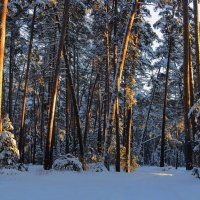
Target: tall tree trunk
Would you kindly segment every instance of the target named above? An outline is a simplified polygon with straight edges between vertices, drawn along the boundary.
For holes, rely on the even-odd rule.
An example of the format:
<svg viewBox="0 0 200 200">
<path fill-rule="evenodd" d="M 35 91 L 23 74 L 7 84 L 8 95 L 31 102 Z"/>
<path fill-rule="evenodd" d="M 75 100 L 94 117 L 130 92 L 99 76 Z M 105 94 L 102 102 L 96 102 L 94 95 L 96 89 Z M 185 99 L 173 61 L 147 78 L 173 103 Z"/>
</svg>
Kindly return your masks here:
<svg viewBox="0 0 200 200">
<path fill-rule="evenodd" d="M 79 72 L 80 68 L 79 70 L 80 66 L 79 65 L 79 54 L 77 49 L 77 55 L 76 58 L 77 56 L 76 63 L 77 61 L 76 68 L 76 75 L 77 89 L 76 87 L 77 92 L 76 97 L 77 95 L 77 102 L 79 109 L 80 107 L 80 93 L 79 95 L 80 91 L 80 80 L 78 79 L 80 79 L 79 75 L 80 77 Z"/>
<path fill-rule="evenodd" d="M 195 31 L 195 48 L 196 60 L 196 64 L 197 78 L 198 94 L 199 92 L 198 97 L 200 94 L 200 45 L 199 28 L 199 9 L 198 0 L 193 0 L 194 14 Z"/>
<path fill-rule="evenodd" d="M 3 80 L 3 73 L 4 55 L 5 44 L 6 30 L 6 22 L 7 12 L 8 0 L 2 0 L 0 6 L 0 135 L 2 131 L 2 98 Z"/>
<path fill-rule="evenodd" d="M 15 124 L 15 120 L 16 120 L 15 116 L 17 108 L 18 99 L 19 99 L 20 88 L 24 75 L 25 70 L 25 66 L 24 66 L 20 77 L 19 80 L 17 88 L 17 92 L 16 92 L 14 105 L 13 112 L 13 124 Z"/>
<path fill-rule="evenodd" d="M 144 128 L 142 133 L 139 146 L 138 155 L 140 155 L 142 149 L 143 141 L 145 137 L 146 131 L 147 133 L 148 124 L 150 116 L 151 110 L 153 103 L 156 91 L 157 86 L 156 82 L 153 87 L 153 89 L 150 102 L 146 117 L 145 122 Z M 158 79 L 160 72 L 160 67 L 157 74 L 157 78 L 156 80 Z"/>
<path fill-rule="evenodd" d="M 178 142 L 176 145 L 176 155 L 175 164 L 175 168 L 178 169 L 179 161 L 178 150 L 179 152 Z M 177 126 L 176 128 L 176 138 L 177 142 L 179 138 L 179 130 Z"/>
<path fill-rule="evenodd" d="M 88 101 L 86 115 L 85 125 L 84 138 L 84 147 L 86 147 L 87 143 L 87 137 L 89 129 L 89 123 L 91 116 L 91 111 L 93 99 L 95 88 L 98 80 L 99 74 L 99 72 L 96 77 L 95 81 L 92 87 L 91 86 L 89 90 Z"/>
<path fill-rule="evenodd" d="M 65 38 L 66 28 L 67 20 L 67 16 L 68 16 L 67 12 L 69 5 L 69 0 L 65 0 L 64 6 L 63 17 L 61 32 L 60 40 L 59 43 L 58 54 L 56 64 L 55 78 L 51 105 L 49 119 L 48 129 L 46 145 L 45 157 L 44 164 L 44 169 L 47 170 L 51 169 L 52 165 L 52 158 L 51 160 L 52 154 L 52 137 L 54 125 L 54 120 L 56 105 L 58 89 L 59 81 L 59 76 L 60 66 L 62 58 L 63 53 L 63 49 Z"/>
<path fill-rule="evenodd" d="M 14 28 L 13 26 L 11 31 L 10 52 L 10 59 L 9 74 L 9 94 L 8 99 L 9 97 L 9 102 L 8 111 L 10 120 L 12 121 L 12 108 L 13 102 L 12 104 L 13 98 L 13 68 L 15 64 L 14 59 L 14 49 L 15 39 L 14 32 Z"/>
<path fill-rule="evenodd" d="M 165 132 L 166 120 L 166 116 L 167 100 L 168 88 L 169 72 L 171 59 L 172 43 L 171 38 L 169 38 L 169 45 L 168 56 L 166 72 L 165 89 L 164 99 L 163 112 L 162 126 L 161 139 L 161 146 L 160 163 L 160 167 L 164 167 L 165 159 Z"/>
<path fill-rule="evenodd" d="M 68 77 L 67 68 L 66 71 L 65 79 L 66 83 L 66 129 L 65 148 L 65 152 L 66 154 L 69 153 L 70 149 L 69 150 L 70 136 L 70 107 L 71 97 L 70 92 L 71 94 L 70 86 L 70 82 Z M 67 17 L 66 29 L 65 44 L 68 48 L 69 45 L 69 22 L 70 24 L 69 17 L 69 12 L 70 0 L 68 2 Z M 69 55 L 69 51 L 67 47 L 65 50 L 65 53 L 68 57 Z M 69 65 L 69 63 L 68 59 L 67 59 L 65 64 Z"/>
<path fill-rule="evenodd" d="M 66 135 L 65 142 L 66 140 L 65 152 L 66 154 L 69 153 L 69 144 L 70 128 L 70 99 L 71 101 L 70 92 L 71 92 L 70 89 L 70 83 L 68 78 L 67 77 L 67 72 L 66 74 Z"/>
<path fill-rule="evenodd" d="M 23 98 L 22 108 L 21 115 L 21 121 L 19 137 L 19 146 L 20 158 L 20 162 L 24 162 L 24 134 L 25 118 L 26 106 L 26 102 L 28 87 L 29 71 L 31 59 L 32 53 L 33 36 L 34 34 L 34 27 L 36 15 L 36 7 L 35 5 L 32 20 L 32 21 L 30 33 L 29 47 L 28 54 L 27 66 L 25 78 L 25 82 Z"/>
<path fill-rule="evenodd" d="M 37 94 L 37 91 L 35 91 L 34 94 L 33 93 L 34 97 L 34 131 L 33 146 L 33 150 L 32 163 L 35 164 L 36 162 L 36 150 L 37 134 L 37 128 L 39 116 L 39 109 L 40 105 L 39 107 L 40 102 L 39 97 Z M 37 86 L 36 88 L 36 83 L 35 85 L 35 90 L 36 90 Z M 37 100 L 37 105 L 36 102 L 36 98 Z"/>
<path fill-rule="evenodd" d="M 65 45 L 63 50 L 65 62 L 67 75 L 70 85 L 71 96 L 73 104 L 74 111 L 74 115 L 76 122 L 77 130 L 77 134 L 79 142 L 80 154 L 80 159 L 82 163 L 84 170 L 86 166 L 85 166 L 84 149 L 82 137 L 82 126 L 80 117 L 79 113 L 79 109 L 76 97 L 75 91 L 71 74 L 68 62 L 68 58 L 66 52 Z"/>
<path fill-rule="evenodd" d="M 44 114 L 45 108 L 44 110 L 44 105 L 45 99 L 44 101 L 45 95 L 44 96 L 45 88 L 42 84 L 41 89 L 41 94 L 40 92 L 41 98 L 41 109 L 40 113 L 41 111 L 40 126 L 40 146 L 42 153 L 43 151 L 43 146 L 44 130 L 44 123 L 45 117 L 44 119 Z"/>
<path fill-rule="evenodd" d="M 76 140 L 76 126 L 75 128 L 76 124 L 75 118 L 74 109 L 71 109 L 71 115 L 72 129 L 73 144 L 73 151 L 74 155 L 78 154 L 76 152 L 76 145 L 77 147 Z"/>
<path fill-rule="evenodd" d="M 116 171 L 119 172 L 120 172 L 120 141 L 119 124 L 119 102 L 118 97 L 117 95 L 116 102 L 116 111 L 115 115 L 116 125 L 116 165 L 115 163 Z M 117 16 L 118 10 L 117 12 L 118 6 L 118 0 L 114 0 L 113 2 L 114 8 L 115 17 L 114 26 L 114 59 L 113 57 L 114 75 L 115 75 L 117 67 L 117 63 L 118 49 L 117 32 Z"/>
<path fill-rule="evenodd" d="M 105 4 L 106 19 L 105 20 L 105 35 L 106 53 L 106 67 L 105 84 L 105 88 L 104 109 L 104 116 L 103 133 L 103 141 L 105 141 L 106 135 L 106 130 L 108 115 L 109 110 L 110 94 L 110 40 L 108 16 L 108 1 L 106 1 Z"/>
<path fill-rule="evenodd" d="M 137 13 L 138 8 L 139 10 L 139 6 L 140 4 L 136 0 L 134 6 L 133 4 L 133 9 L 127 25 L 126 29 L 122 46 L 121 51 L 119 58 L 117 67 L 116 72 L 115 78 L 112 89 L 112 96 L 109 108 L 108 122 L 107 125 L 106 133 L 106 138 L 104 146 L 104 163 L 107 169 L 109 170 L 110 162 L 109 152 L 109 148 L 111 143 L 111 137 L 112 129 L 114 125 L 114 120 L 116 108 L 115 103 L 118 96 L 118 92 L 120 88 L 120 83 L 123 70 L 127 51 L 132 28 L 134 20 L 135 20 L 135 16 Z"/>
<path fill-rule="evenodd" d="M 99 80 L 98 87 L 98 110 L 97 108 L 98 112 L 97 110 L 98 114 L 98 143 L 97 141 L 98 155 L 101 156 L 102 156 L 102 125 L 101 121 L 102 111 L 102 106 L 101 106 L 102 104 L 101 93 L 102 95 L 101 90 L 101 85 Z"/>
<path fill-rule="evenodd" d="M 63 52 L 65 63 L 67 79 L 68 79 L 70 87 L 72 101 L 73 103 L 73 117 L 70 118 L 73 118 L 72 121 L 75 117 L 75 122 L 74 126 L 76 123 L 77 129 L 77 134 L 79 142 L 80 155 L 80 159 L 82 163 L 84 171 L 86 167 L 86 165 L 84 155 L 84 149 L 82 137 L 82 126 L 80 117 L 79 112 L 79 108 L 76 96 L 74 85 L 73 81 L 69 64 L 69 60 L 68 49 L 68 44 L 67 44 L 63 46 Z M 68 14 L 69 10 L 70 0 L 68 0 L 67 4 L 67 8 L 66 11 Z M 61 28 L 58 22 L 58 28 L 61 29 Z M 57 22 L 58 21 L 58 15 L 56 15 Z M 76 127 L 72 127 L 74 132 Z M 67 0 L 65 0 L 65 4 L 66 2 Z M 75 143 L 75 139 L 74 137 L 74 141 Z M 75 132 L 74 133 L 75 136 Z"/>
<path fill-rule="evenodd" d="M 116 103 L 116 111 L 115 115 L 116 125 L 116 162 L 115 164 L 116 172 L 120 172 L 120 135 L 119 124 L 120 120 L 118 119 L 120 119 L 119 106 L 119 100 L 117 96 Z"/>
<path fill-rule="evenodd" d="M 192 150 L 190 125 L 190 121 L 188 117 L 188 115 L 190 107 L 190 87 L 189 76 L 190 72 L 189 61 L 189 32 L 188 5 L 188 0 L 184 0 L 182 1 L 183 11 L 183 26 L 184 46 L 184 66 L 183 64 L 184 70 L 184 121 L 185 141 L 185 154 L 186 168 L 187 170 L 191 170 L 193 165 L 192 162 Z"/>
<path fill-rule="evenodd" d="M 194 84 L 193 71 L 192 56 L 191 46 L 190 45 L 189 54 L 189 74 L 190 90 L 190 100 L 191 108 L 194 104 Z M 196 128 L 195 116 L 193 112 L 191 115 L 191 122 L 192 132 L 192 136 L 193 140 L 195 140 Z"/>
<path fill-rule="evenodd" d="M 124 89 L 123 98 L 123 119 L 124 117 L 123 122 L 123 134 L 122 143 L 125 148 L 126 144 L 126 138 L 127 140 L 126 135 L 127 131 L 126 130 L 127 122 L 126 124 L 127 120 L 127 116 L 126 118 L 127 114 L 127 105 L 126 101 L 127 91 L 128 90 Z M 127 76 L 126 68 L 124 71 L 124 88 L 128 87 L 127 86 L 127 79 L 126 74 Z"/>
<path fill-rule="evenodd" d="M 131 157 L 131 143 L 132 127 L 132 105 L 128 108 L 127 113 L 127 137 L 126 142 L 127 140 L 126 147 L 126 172 L 129 173 L 130 173 L 130 169 Z"/>
</svg>

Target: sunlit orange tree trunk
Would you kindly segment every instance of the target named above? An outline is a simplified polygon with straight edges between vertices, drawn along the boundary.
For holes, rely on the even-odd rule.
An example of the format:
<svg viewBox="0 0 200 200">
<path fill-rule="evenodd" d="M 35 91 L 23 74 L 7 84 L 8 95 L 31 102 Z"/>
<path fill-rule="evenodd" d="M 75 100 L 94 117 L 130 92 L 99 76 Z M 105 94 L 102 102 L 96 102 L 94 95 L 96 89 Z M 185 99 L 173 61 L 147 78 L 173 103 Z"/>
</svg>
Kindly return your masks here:
<svg viewBox="0 0 200 200">
<path fill-rule="evenodd" d="M 116 107 L 116 100 L 118 96 L 119 88 L 120 90 L 120 85 L 122 74 L 124 67 L 127 51 L 130 37 L 132 28 L 135 18 L 136 15 L 139 8 L 140 3 L 139 5 L 138 1 L 135 1 L 126 29 L 122 45 L 121 50 L 119 57 L 118 63 L 116 71 L 115 78 L 112 88 L 112 94 L 109 109 L 108 121 L 107 125 L 106 134 L 106 138 L 104 146 L 104 163 L 107 169 L 109 170 L 110 163 L 109 150 L 111 143 L 111 139 L 112 139 L 111 135 L 113 126 L 114 126 L 114 122 Z"/>
<path fill-rule="evenodd" d="M 198 93 L 200 93 L 200 45 L 199 30 L 200 26 L 199 28 L 199 11 L 198 0 L 193 0 L 194 14 L 195 30 L 195 49 L 196 59 L 196 63 L 197 79 L 198 89 Z"/>
<path fill-rule="evenodd" d="M 72 131 L 74 135 L 74 149 L 76 152 L 76 147 L 75 149 L 76 143 L 75 134 L 75 130 L 77 127 L 77 135 L 79 142 L 80 155 L 79 157 L 82 164 L 84 171 L 86 168 L 84 154 L 84 149 L 82 137 L 82 125 L 79 113 L 79 109 L 77 97 L 79 95 L 76 95 L 75 90 L 75 86 L 74 88 L 75 83 L 73 83 L 73 81 L 70 68 L 69 55 L 69 48 L 68 50 L 69 42 L 69 34 L 68 30 L 69 26 L 69 14 L 70 4 L 70 0 L 66 1 L 68 2 L 65 1 L 65 13 L 64 17 L 66 29 L 65 36 L 65 45 L 63 45 L 63 54 L 65 63 L 66 71 L 66 77 L 68 84 L 67 82 L 69 89 L 68 87 L 68 92 L 70 92 L 70 95 L 67 95 L 66 98 L 68 98 L 69 102 L 71 97 L 73 109 L 69 109 L 71 110 L 71 117 L 73 125 L 72 126 Z M 58 28 L 62 35 L 62 30 L 60 25 L 58 22 Z M 59 23 L 59 18 L 57 14 L 56 17 L 56 19 Z M 52 162 L 51 159 L 52 155 L 50 153 L 50 163 Z M 56 12 L 57 10 L 55 7 L 54 11 Z M 52 144 L 50 148 L 51 150 L 52 148 Z M 68 143 L 68 142 L 69 141 L 65 142 Z M 76 128 L 75 126 L 76 124 Z"/>
<path fill-rule="evenodd" d="M 119 102 L 118 97 L 117 95 L 116 102 L 116 109 L 115 113 L 116 127 L 116 161 L 115 165 L 117 173 L 118 172 L 120 172 L 120 142 L 119 119 Z M 114 56 L 113 61 L 114 59 L 113 67 L 114 65 L 114 73 L 116 72 L 117 64 L 118 49 L 117 32 L 117 21 L 118 5 L 118 0 L 114 0 L 113 3 L 114 11 L 115 15 L 114 28 Z"/>
<path fill-rule="evenodd" d="M 192 143 L 191 136 L 190 125 L 190 121 L 188 117 L 188 115 L 190 107 L 190 84 L 189 77 L 190 79 L 190 74 L 189 51 L 189 21 L 188 16 L 189 18 L 188 9 L 188 0 L 184 0 L 182 1 L 183 5 L 183 26 L 184 46 L 184 61 L 183 65 L 184 75 L 184 121 L 185 141 L 185 155 L 186 169 L 188 170 L 192 169 L 192 146 L 191 141 Z"/>
<path fill-rule="evenodd" d="M 47 134 L 46 145 L 45 154 L 44 165 L 44 169 L 47 170 L 51 169 L 52 165 L 52 139 L 54 124 L 55 110 L 56 106 L 58 89 L 59 81 L 59 75 L 61 60 L 62 62 L 63 49 L 65 38 L 67 22 L 68 12 L 68 6 L 69 0 L 65 0 L 63 18 L 62 24 L 61 33 L 59 44 L 57 59 L 56 63 L 55 76 L 54 82 L 53 89 L 51 104 L 49 118 L 48 130 Z"/>
<path fill-rule="evenodd" d="M 3 77 L 3 66 L 4 56 L 5 42 L 6 26 L 7 9 L 8 4 L 8 0 L 1 0 L 0 3 L 0 135 L 2 131 L 2 93 Z"/>
</svg>

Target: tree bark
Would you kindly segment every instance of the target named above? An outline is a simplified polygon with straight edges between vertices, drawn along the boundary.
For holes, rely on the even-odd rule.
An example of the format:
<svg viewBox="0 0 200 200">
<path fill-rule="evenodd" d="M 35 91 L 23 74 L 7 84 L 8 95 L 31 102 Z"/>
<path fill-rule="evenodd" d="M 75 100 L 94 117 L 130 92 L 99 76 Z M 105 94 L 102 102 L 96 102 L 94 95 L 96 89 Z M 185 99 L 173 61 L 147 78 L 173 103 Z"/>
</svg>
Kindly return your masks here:
<svg viewBox="0 0 200 200">
<path fill-rule="evenodd" d="M 66 154 L 69 153 L 70 149 L 69 150 L 70 136 L 70 107 L 71 97 L 70 82 L 68 77 L 67 68 L 66 70 L 65 80 L 66 82 L 66 129 L 65 148 L 65 152 Z M 66 21 L 67 21 L 66 26 L 66 32 L 65 41 L 67 48 L 69 45 L 69 22 L 70 24 L 69 17 L 69 12 L 70 0 L 68 2 L 67 14 Z M 65 49 L 65 54 L 69 55 L 69 50 L 67 49 L 69 48 Z M 69 62 L 70 61 L 66 60 L 65 64 L 69 65 Z"/>
<path fill-rule="evenodd" d="M 166 120 L 166 116 L 167 100 L 168 88 L 169 72 L 171 59 L 172 43 L 171 38 L 169 38 L 169 45 L 168 56 L 166 72 L 165 89 L 164 99 L 163 112 L 162 126 L 161 139 L 161 148 L 160 163 L 160 167 L 164 167 L 165 159 L 165 132 Z"/>
<path fill-rule="evenodd" d="M 124 117 L 123 122 L 123 134 L 122 143 L 125 148 L 126 146 L 126 138 L 127 140 L 126 133 L 127 133 L 126 128 L 127 122 L 126 124 L 127 120 L 127 116 L 126 118 L 127 114 L 127 105 L 126 101 L 127 91 L 128 90 L 124 89 L 123 96 L 123 119 Z M 126 68 L 124 71 L 124 88 L 128 87 L 127 86 L 127 79 L 126 74 L 127 76 Z"/>
<path fill-rule="evenodd" d="M 74 132 L 74 149 L 76 152 L 75 145 L 76 147 L 75 134 L 75 124 L 77 127 L 77 134 L 79 142 L 80 156 L 80 160 L 82 163 L 84 171 L 86 168 L 84 154 L 84 149 L 82 135 L 82 125 L 79 113 L 79 108 L 76 96 L 74 85 L 73 81 L 69 64 L 69 60 L 68 49 L 68 44 L 65 44 L 63 47 L 63 52 L 65 64 L 66 70 L 66 75 L 69 82 L 71 94 L 71 96 L 73 104 L 73 116 L 71 116 L 71 117 L 73 121 L 75 117 L 74 126 L 72 128 Z M 68 9 L 66 9 L 66 12 L 70 12 L 69 11 L 70 0 L 68 0 L 67 4 Z M 58 22 L 58 28 L 61 29 L 61 28 Z M 58 15 L 56 15 L 57 21 L 59 21 L 58 19 Z M 65 0 L 66 3 L 67 0 Z"/>
<path fill-rule="evenodd" d="M 190 89 L 189 74 L 190 69 L 189 65 L 189 32 L 188 5 L 188 0 L 184 0 L 182 1 L 183 11 L 183 27 L 184 47 L 184 65 L 183 63 L 184 71 L 184 121 L 185 141 L 185 156 L 186 168 L 187 170 L 191 170 L 193 165 L 192 160 L 192 150 L 190 124 L 190 122 L 188 116 L 189 111 L 190 107 Z"/>
<path fill-rule="evenodd" d="M 37 143 L 36 145 L 37 139 L 37 130 L 39 115 L 40 100 L 38 95 L 37 94 L 36 88 L 37 88 L 35 83 L 35 91 L 33 95 L 34 95 L 34 131 L 33 146 L 33 150 L 32 163 L 35 164 L 36 162 L 36 147 Z M 37 105 L 36 102 L 36 98 L 37 100 Z"/>
<path fill-rule="evenodd" d="M 14 27 L 12 27 L 11 32 L 10 47 L 10 59 L 9 74 L 9 97 L 8 95 L 9 100 L 8 111 L 10 120 L 12 121 L 12 109 L 13 101 L 12 103 L 13 99 L 13 68 L 15 63 L 14 60 L 14 50 L 15 40 L 14 31 Z"/>
<path fill-rule="evenodd" d="M 140 155 L 143 143 L 144 137 L 145 139 L 145 135 L 147 131 L 149 118 L 150 116 L 151 110 L 153 103 L 155 95 L 156 89 L 157 88 L 156 83 L 155 83 L 153 87 L 152 95 L 151 98 L 149 106 L 147 113 L 147 116 L 145 120 L 145 124 L 142 134 L 140 141 L 138 153 L 138 155 Z M 157 78 L 156 80 L 158 79 L 160 72 L 160 67 L 157 74 Z"/>
<path fill-rule="evenodd" d="M 29 47 L 28 54 L 27 66 L 25 78 L 25 82 L 23 98 L 22 108 L 21 115 L 21 121 L 19 137 L 19 146 L 20 158 L 20 162 L 24 163 L 24 132 L 25 120 L 26 104 L 26 100 L 28 88 L 29 71 L 31 59 L 32 53 L 33 37 L 34 33 L 34 29 L 36 14 L 36 7 L 35 5 L 32 20 L 32 21 L 30 33 Z"/>
<path fill-rule="evenodd" d="M 115 115 L 116 125 L 116 165 L 115 163 L 116 171 L 119 172 L 120 172 L 120 141 L 119 124 L 119 102 L 118 97 L 117 95 L 116 102 L 116 111 Z M 114 59 L 113 57 L 114 75 L 115 75 L 117 67 L 117 63 L 118 49 L 117 32 L 117 18 L 118 0 L 114 0 L 113 2 L 114 8 L 115 19 L 114 24 Z"/>
<path fill-rule="evenodd" d="M 3 73 L 4 55 L 5 46 L 6 28 L 6 24 L 7 12 L 8 0 L 2 0 L 0 4 L 0 135 L 2 131 L 2 98 L 3 80 Z"/>
<path fill-rule="evenodd" d="M 86 166 L 85 166 L 84 149 L 82 137 L 82 126 L 80 117 L 79 112 L 79 108 L 77 102 L 75 91 L 71 74 L 69 66 L 67 63 L 68 63 L 68 58 L 66 52 L 65 45 L 63 50 L 65 62 L 67 75 L 70 85 L 71 97 L 72 97 L 74 112 L 75 118 L 77 129 L 77 134 L 79 141 L 80 155 L 80 159 L 82 163 L 84 170 Z"/>
<path fill-rule="evenodd" d="M 190 100 L 191 108 L 194 104 L 194 84 L 193 71 L 192 56 L 191 47 L 190 45 L 189 54 L 189 75 L 190 91 Z M 192 135 L 193 141 L 195 140 L 196 128 L 195 116 L 193 112 L 191 115 L 191 121 Z"/>
<path fill-rule="evenodd" d="M 99 74 L 97 74 L 95 81 L 92 87 L 91 86 L 89 90 L 88 101 L 87 105 L 86 118 L 85 123 L 84 138 L 84 146 L 86 149 L 87 141 L 87 137 L 89 129 L 89 123 L 91 116 L 91 111 L 93 99 L 95 88 L 98 80 Z"/>
<path fill-rule="evenodd" d="M 98 116 L 98 140 L 97 144 L 98 154 L 100 156 L 102 156 L 102 127 L 101 118 L 102 110 L 101 106 L 102 108 L 101 104 L 102 106 L 101 93 L 101 85 L 99 81 L 98 86 L 98 110 L 97 108 Z"/>
<path fill-rule="evenodd" d="M 198 0 L 193 0 L 194 13 L 194 17 L 195 31 L 195 49 L 196 59 L 196 63 L 197 79 L 198 92 L 199 94 L 197 95 L 200 95 L 200 46 L 199 29 L 199 9 Z"/>
<path fill-rule="evenodd" d="M 106 18 L 105 21 L 105 35 L 106 53 L 106 69 L 105 84 L 105 88 L 104 109 L 104 116 L 103 133 L 103 139 L 105 143 L 106 133 L 106 129 L 108 117 L 109 108 L 110 96 L 110 36 L 109 32 L 108 17 L 108 3 L 106 0 L 105 5 Z"/>
<path fill-rule="evenodd" d="M 58 54 L 56 63 L 55 78 L 51 105 L 50 110 L 49 120 L 47 137 L 46 146 L 45 156 L 44 165 L 44 169 L 47 170 L 51 169 L 52 167 L 52 158 L 51 160 L 52 154 L 52 139 L 54 124 L 55 109 L 56 107 L 57 97 L 59 81 L 59 76 L 60 66 L 62 58 L 63 53 L 63 49 L 65 38 L 66 29 L 67 19 L 68 13 L 67 15 L 67 10 L 69 6 L 69 0 L 65 0 L 64 6 L 63 17 L 61 32 L 60 40 L 59 43 Z"/>
<path fill-rule="evenodd" d="M 70 83 L 68 78 L 67 77 L 67 72 L 66 74 L 66 135 L 65 142 L 66 140 L 65 152 L 66 154 L 69 153 L 69 144 L 70 128 L 70 98 L 71 100 L 70 93 L 71 93 L 70 88 Z"/>
<path fill-rule="evenodd" d="M 123 42 L 120 54 L 116 71 L 115 79 L 113 85 L 111 92 L 112 90 L 112 96 L 109 108 L 108 122 L 107 125 L 106 133 L 106 138 L 104 146 L 104 163 L 107 169 L 109 170 L 110 162 L 109 152 L 109 148 L 111 143 L 111 136 L 112 130 L 114 123 L 115 112 L 116 108 L 115 104 L 118 94 L 118 92 L 120 88 L 120 83 L 123 70 L 127 51 L 132 28 L 134 20 L 135 20 L 135 16 L 137 13 L 138 8 L 139 10 L 139 6 L 140 4 L 136 0 L 134 6 L 133 4 L 133 9 L 131 13 L 131 15 L 129 19 L 125 33 Z"/>
<path fill-rule="evenodd" d="M 116 172 L 120 172 L 120 135 L 119 124 L 120 120 L 118 119 L 120 119 L 119 108 L 119 100 L 117 96 L 116 103 L 116 111 L 115 115 L 116 125 L 116 162 L 115 164 Z"/>
<path fill-rule="evenodd" d="M 45 117 L 44 119 L 44 114 L 45 108 L 44 110 L 44 105 L 45 99 L 44 101 L 45 97 L 44 92 L 45 92 L 45 88 L 42 84 L 41 89 L 41 94 L 40 92 L 41 96 L 41 112 L 40 127 L 40 146 L 42 153 L 43 151 L 43 146 L 44 130 L 44 123 Z M 44 78 L 44 75 L 43 76 Z"/>
<path fill-rule="evenodd" d="M 131 157 L 131 137 L 132 133 L 131 135 L 132 129 L 132 105 L 128 108 L 127 113 L 127 135 L 126 133 L 127 137 L 126 150 L 126 172 L 129 173 L 130 173 L 130 169 Z"/>
</svg>

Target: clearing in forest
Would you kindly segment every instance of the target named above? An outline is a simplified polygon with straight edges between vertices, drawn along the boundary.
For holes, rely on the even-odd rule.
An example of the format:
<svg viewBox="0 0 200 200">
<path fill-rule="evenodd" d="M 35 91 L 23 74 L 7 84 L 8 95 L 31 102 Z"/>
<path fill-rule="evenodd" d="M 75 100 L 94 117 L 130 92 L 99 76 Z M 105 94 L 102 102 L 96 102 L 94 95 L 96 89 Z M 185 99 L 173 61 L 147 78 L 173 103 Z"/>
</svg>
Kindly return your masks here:
<svg viewBox="0 0 200 200">
<path fill-rule="evenodd" d="M 181 168 L 177 170 L 173 168 L 165 171 L 157 167 L 140 167 L 135 172 L 128 174 L 123 172 L 119 173 L 113 172 L 103 172 L 99 173 L 91 172 L 84 172 L 80 173 L 70 172 L 44 171 L 41 166 L 30 166 L 28 172 L 5 171 L 0 171 L 0 188 L 1 200 L 81 200 L 157 200 L 200 200 L 200 180 L 191 176 L 191 171 L 186 171 L 185 169 Z"/>
</svg>

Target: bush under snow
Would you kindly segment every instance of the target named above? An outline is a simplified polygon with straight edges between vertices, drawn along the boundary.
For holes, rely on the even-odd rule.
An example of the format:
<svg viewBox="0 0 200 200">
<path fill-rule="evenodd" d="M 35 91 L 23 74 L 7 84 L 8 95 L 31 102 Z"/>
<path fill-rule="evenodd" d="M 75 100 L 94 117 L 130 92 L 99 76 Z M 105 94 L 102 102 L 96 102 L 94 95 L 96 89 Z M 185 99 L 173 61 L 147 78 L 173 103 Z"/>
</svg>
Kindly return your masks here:
<svg viewBox="0 0 200 200">
<path fill-rule="evenodd" d="M 15 141 L 14 136 L 11 132 L 5 131 L 3 131 L 0 136 L 0 167 L 15 168 L 16 165 L 18 161 L 19 157 L 19 151 L 16 144 L 16 139 Z"/>
<path fill-rule="evenodd" d="M 91 164 L 90 169 L 91 172 L 108 172 L 108 171 L 104 164 L 100 162 L 99 163 Z"/>
<path fill-rule="evenodd" d="M 79 160 L 79 159 L 74 156 L 70 154 L 65 154 L 67 155 L 61 155 L 59 158 L 54 161 L 53 165 L 53 169 L 57 170 L 66 171 L 64 170 L 69 171 L 76 171 L 80 172 L 83 171 L 82 164 Z"/>
<path fill-rule="evenodd" d="M 4 131 L 0 133 L 0 168 L 15 169 L 22 171 L 27 171 L 27 167 L 26 167 L 22 164 L 20 164 L 18 163 L 19 159 L 19 151 L 17 147 L 16 141 L 14 138 L 14 134 L 13 134 L 10 132 L 14 129 L 8 115 L 7 115 L 3 122 L 3 127 Z"/>
</svg>

